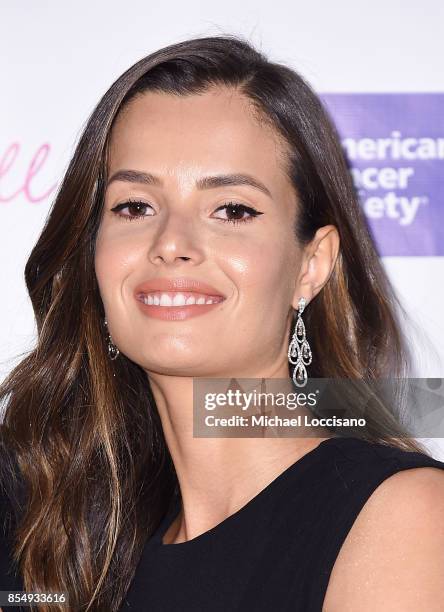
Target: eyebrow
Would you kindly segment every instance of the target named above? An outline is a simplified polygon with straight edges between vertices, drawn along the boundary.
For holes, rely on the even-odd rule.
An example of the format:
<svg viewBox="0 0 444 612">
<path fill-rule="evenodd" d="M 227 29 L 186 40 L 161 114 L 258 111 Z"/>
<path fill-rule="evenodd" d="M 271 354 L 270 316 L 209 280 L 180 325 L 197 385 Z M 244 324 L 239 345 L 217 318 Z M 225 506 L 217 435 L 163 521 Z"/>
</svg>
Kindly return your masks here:
<svg viewBox="0 0 444 612">
<path fill-rule="evenodd" d="M 196 182 L 196 187 L 201 190 L 227 186 L 231 186 L 246 185 L 258 189 L 266 195 L 271 198 L 271 193 L 267 187 L 260 181 L 251 175 L 235 173 L 237 174 L 225 174 L 210 176 L 199 178 Z M 157 186 L 162 186 L 163 184 L 161 179 L 153 174 L 140 171 L 123 169 L 117 171 L 111 176 L 107 182 L 106 189 L 113 181 L 119 181 Z"/>
</svg>

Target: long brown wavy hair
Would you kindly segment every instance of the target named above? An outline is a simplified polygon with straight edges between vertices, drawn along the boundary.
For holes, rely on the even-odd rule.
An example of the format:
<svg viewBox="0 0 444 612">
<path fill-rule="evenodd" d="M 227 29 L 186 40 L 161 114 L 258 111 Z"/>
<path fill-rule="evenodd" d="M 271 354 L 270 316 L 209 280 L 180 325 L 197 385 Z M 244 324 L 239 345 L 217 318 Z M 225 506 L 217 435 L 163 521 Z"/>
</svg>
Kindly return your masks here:
<svg viewBox="0 0 444 612">
<path fill-rule="evenodd" d="M 70 610 L 117 611 L 132 579 L 144 545 L 164 515 L 178 482 L 147 376 L 143 368 L 123 355 L 110 362 L 103 325 L 104 311 L 94 271 L 95 240 L 103 206 L 110 134 L 115 118 L 130 100 L 146 91 L 158 91 L 180 96 L 204 92 L 213 85 L 232 87 L 245 96 L 288 144 L 288 173 L 300 202 L 294 228 L 295 238 L 302 246 L 310 241 L 320 226 L 335 224 L 340 236 L 340 252 L 330 279 L 304 313 L 312 353 L 318 356 L 310 368 L 310 376 L 364 379 L 407 376 L 411 362 L 400 328 L 399 313 L 402 309 L 383 268 L 359 204 L 337 132 L 319 98 L 301 76 L 287 66 L 272 62 L 241 37 L 227 35 L 192 39 L 168 46 L 139 60 L 113 83 L 90 115 L 55 198 L 43 230 L 25 266 L 25 278 L 37 324 L 37 346 L 15 367 L 0 387 L 0 398 L 6 406 L 2 428 L 3 480 L 9 479 L 18 514 L 14 543 L 14 561 L 19 565 L 26 590 L 68 592 Z M 370 438 L 376 441 L 392 443 L 410 451 L 427 452 L 407 435 L 396 417 L 382 410 L 374 415 Z M 39 606 L 38 610 L 66 610 L 66 606 Z"/>
</svg>

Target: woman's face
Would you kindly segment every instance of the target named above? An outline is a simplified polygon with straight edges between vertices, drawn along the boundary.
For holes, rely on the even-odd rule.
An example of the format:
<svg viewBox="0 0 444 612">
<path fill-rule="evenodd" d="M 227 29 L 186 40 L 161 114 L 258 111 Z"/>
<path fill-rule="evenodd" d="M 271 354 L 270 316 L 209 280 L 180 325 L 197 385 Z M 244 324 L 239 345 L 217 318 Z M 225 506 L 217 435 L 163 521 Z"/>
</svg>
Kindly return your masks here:
<svg viewBox="0 0 444 612">
<path fill-rule="evenodd" d="M 160 93 L 146 93 L 132 101 L 115 123 L 111 137 L 108 175 L 110 179 L 118 172 L 127 171 L 108 183 L 96 245 L 95 270 L 111 336 L 120 351 L 147 371 L 172 375 L 217 377 L 271 375 L 287 360 L 288 334 L 293 308 L 297 308 L 299 293 L 295 285 L 301 261 L 301 252 L 293 236 L 297 197 L 283 169 L 283 144 L 269 126 L 258 122 L 247 100 L 234 90 L 214 88 L 201 95 L 177 96 Z M 167 306 L 144 306 L 134 293 L 143 282 L 160 279 L 179 279 L 184 277 L 211 285 L 226 299 L 210 307 L 197 304 L 177 310 L 177 318 L 165 319 Z M 203 189 L 202 179 L 223 175 L 248 175 L 265 189 L 232 178 L 223 182 L 212 179 Z M 135 172 L 153 175 L 157 180 L 142 180 Z M 243 206 L 227 210 L 231 202 Z M 128 206 L 128 200 L 142 203 Z"/>
</svg>

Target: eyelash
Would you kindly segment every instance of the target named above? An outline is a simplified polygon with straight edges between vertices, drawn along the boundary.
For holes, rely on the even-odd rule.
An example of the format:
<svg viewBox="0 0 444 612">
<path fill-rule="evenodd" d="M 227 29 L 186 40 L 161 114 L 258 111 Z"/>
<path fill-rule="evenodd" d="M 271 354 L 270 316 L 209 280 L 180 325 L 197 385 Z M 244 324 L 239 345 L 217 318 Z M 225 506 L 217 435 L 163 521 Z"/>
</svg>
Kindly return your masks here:
<svg viewBox="0 0 444 612">
<path fill-rule="evenodd" d="M 251 216 L 244 219 L 217 219 L 220 221 L 227 223 L 227 222 L 235 224 L 250 222 L 256 217 L 264 214 L 251 207 L 235 202 L 230 201 L 225 204 L 217 208 L 215 212 L 220 210 L 227 209 L 230 207 L 237 212 L 239 209 L 243 209 L 248 212 Z M 119 217 L 129 221 L 139 220 L 146 217 L 142 215 L 138 216 L 124 215 L 120 214 L 119 211 L 132 205 L 140 205 L 146 207 L 151 206 L 147 203 L 139 200 L 127 200 L 127 201 L 117 205 L 110 210 Z"/>
</svg>

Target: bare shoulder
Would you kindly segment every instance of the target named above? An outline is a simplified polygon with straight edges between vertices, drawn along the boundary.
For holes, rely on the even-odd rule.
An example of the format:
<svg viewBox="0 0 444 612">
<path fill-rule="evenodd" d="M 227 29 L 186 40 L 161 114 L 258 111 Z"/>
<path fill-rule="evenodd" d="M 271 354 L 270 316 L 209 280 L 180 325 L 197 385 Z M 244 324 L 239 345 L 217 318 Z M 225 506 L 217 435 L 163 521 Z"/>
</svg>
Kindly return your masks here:
<svg viewBox="0 0 444 612">
<path fill-rule="evenodd" d="M 444 612 L 444 470 L 434 467 L 417 467 L 400 471 L 385 479 L 375 490 L 364 505 L 345 540 L 334 565 L 324 601 L 323 612 L 373 612 L 378 609 L 387 612 L 416 612 L 421 609 L 430 612 Z"/>
</svg>

